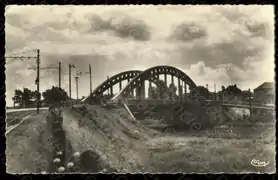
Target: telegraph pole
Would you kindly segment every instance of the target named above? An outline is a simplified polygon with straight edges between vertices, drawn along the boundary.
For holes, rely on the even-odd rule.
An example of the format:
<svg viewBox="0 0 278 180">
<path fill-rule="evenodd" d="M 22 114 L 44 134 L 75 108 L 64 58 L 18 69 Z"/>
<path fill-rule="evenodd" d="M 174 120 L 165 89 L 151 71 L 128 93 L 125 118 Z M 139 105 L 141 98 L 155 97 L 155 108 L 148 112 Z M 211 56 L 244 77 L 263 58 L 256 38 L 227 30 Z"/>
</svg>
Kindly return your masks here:
<svg viewBox="0 0 278 180">
<path fill-rule="evenodd" d="M 107 94 L 109 97 L 109 89 L 107 89 Z M 109 76 L 107 76 L 107 81 L 109 78 Z"/>
<path fill-rule="evenodd" d="M 61 62 L 59 61 L 58 69 L 59 73 L 59 88 L 61 88 Z"/>
<path fill-rule="evenodd" d="M 251 99 L 251 91 L 252 90 L 248 89 L 248 95 L 249 99 L 248 97 L 249 101 L 249 108 L 250 114 L 250 118 L 252 118 L 252 112 Z"/>
<path fill-rule="evenodd" d="M 71 68 L 75 68 L 75 65 L 71 64 L 69 64 L 69 94 L 71 99 Z"/>
<path fill-rule="evenodd" d="M 78 96 L 78 81 L 79 77 L 77 76 L 75 77 L 76 83 L 76 93 L 77 101 L 79 99 Z"/>
<path fill-rule="evenodd" d="M 89 74 L 90 82 L 89 81 L 90 84 L 90 88 L 89 86 L 90 90 L 90 94 L 92 94 L 92 75 L 91 70 L 91 66 L 89 63 L 89 71 L 87 72 L 77 72 L 76 76 L 80 77 L 81 76 L 85 74 Z"/>
<path fill-rule="evenodd" d="M 89 63 L 89 69 L 90 83 L 90 94 L 92 94 L 92 76 L 91 69 L 91 65 Z"/>
<path fill-rule="evenodd" d="M 214 88 L 215 100 L 217 100 L 217 95 L 216 88 L 216 84 L 214 84 Z"/>
<path fill-rule="evenodd" d="M 37 49 L 37 83 L 36 81 L 37 87 L 37 114 L 39 114 L 40 102 L 40 97 L 41 99 L 40 94 L 40 51 L 41 50 Z"/>
</svg>

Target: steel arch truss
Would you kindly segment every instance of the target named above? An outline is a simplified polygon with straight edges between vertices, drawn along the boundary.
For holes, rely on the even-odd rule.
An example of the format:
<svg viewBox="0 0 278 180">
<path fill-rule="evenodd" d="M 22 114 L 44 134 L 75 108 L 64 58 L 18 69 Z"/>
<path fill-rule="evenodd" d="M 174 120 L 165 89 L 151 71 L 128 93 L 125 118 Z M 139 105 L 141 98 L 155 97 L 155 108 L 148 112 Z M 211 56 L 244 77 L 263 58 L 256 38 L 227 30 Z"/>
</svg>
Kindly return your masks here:
<svg viewBox="0 0 278 180">
<path fill-rule="evenodd" d="M 107 90 L 113 86 L 121 82 L 122 81 L 130 79 L 130 80 L 139 75 L 142 71 L 136 70 L 130 70 L 132 71 L 128 71 L 122 72 L 111 77 L 98 86 L 92 93 L 90 96 L 92 97 L 96 97 L 98 95 L 102 94 Z"/>
<path fill-rule="evenodd" d="M 124 97 L 137 87 L 140 87 L 145 80 L 149 80 L 153 82 L 159 79 L 158 76 L 162 74 L 172 75 L 176 77 L 182 81 L 189 86 L 189 89 L 193 89 L 197 87 L 197 86 L 190 77 L 180 70 L 174 67 L 168 66 L 157 66 L 150 68 L 141 73 L 137 76 L 132 79 L 128 84 L 128 85 L 123 88 L 119 93 L 112 98 L 112 100 L 119 99 L 120 97 Z"/>
</svg>

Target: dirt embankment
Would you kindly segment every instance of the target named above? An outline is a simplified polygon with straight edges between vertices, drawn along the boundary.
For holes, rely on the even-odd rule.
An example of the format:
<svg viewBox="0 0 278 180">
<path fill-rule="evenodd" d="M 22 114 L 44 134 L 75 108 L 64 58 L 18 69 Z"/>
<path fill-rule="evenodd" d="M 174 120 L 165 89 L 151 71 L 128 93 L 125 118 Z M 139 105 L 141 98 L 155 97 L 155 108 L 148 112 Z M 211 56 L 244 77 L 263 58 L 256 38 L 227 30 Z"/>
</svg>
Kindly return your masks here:
<svg viewBox="0 0 278 180">
<path fill-rule="evenodd" d="M 99 154 L 104 167 L 112 167 L 119 172 L 180 172 L 189 173 L 196 172 L 203 173 L 210 172 L 214 173 L 223 172 L 270 172 L 274 170 L 275 164 L 275 142 L 273 139 L 274 133 L 270 133 L 270 137 L 258 137 L 252 138 L 251 131 L 249 137 L 241 140 L 235 137 L 227 138 L 208 138 L 207 135 L 201 136 L 191 135 L 166 134 L 150 129 L 129 117 L 124 108 L 121 107 L 108 109 L 100 106 L 91 106 L 87 105 L 86 108 L 70 109 L 66 109 L 64 113 L 64 128 L 72 144 L 74 150 L 83 152 L 90 149 Z M 250 164 L 253 159 L 269 161 L 269 165 L 265 167 L 255 167 Z M 245 136 L 243 132 L 249 131 L 248 128 L 239 131 L 237 136 Z"/>
<path fill-rule="evenodd" d="M 71 141 L 74 151 L 78 151 L 82 152 L 90 149 L 98 153 L 101 157 L 103 163 L 102 167 L 115 169 L 119 172 L 129 172 L 144 171 L 144 160 L 143 156 L 145 147 L 141 145 L 151 137 L 154 137 L 160 133 L 158 132 L 147 128 L 130 118 L 124 108 L 107 110 L 107 109 L 97 106 L 88 106 L 83 110 L 78 110 L 66 109 L 64 112 L 64 126 L 68 139 Z"/>
<path fill-rule="evenodd" d="M 52 156 L 51 152 L 52 148 L 52 137 L 51 132 L 45 118 L 45 115 L 42 111 L 41 114 L 32 116 L 27 119 L 20 125 L 8 134 L 6 136 L 6 165 L 8 173 L 39 173 L 48 169 L 48 162 L 51 160 Z"/>
<path fill-rule="evenodd" d="M 230 136 L 228 131 L 224 132 L 231 138 L 222 137 L 222 138 L 209 136 L 210 132 L 202 135 L 190 133 L 186 134 L 168 133 L 166 134 L 149 128 L 137 121 L 132 119 L 123 107 L 112 108 L 88 105 L 84 108 L 65 108 L 63 111 L 63 128 L 72 149 L 69 153 L 92 151 L 100 156 L 96 169 L 106 169 L 110 172 L 176 172 L 191 173 L 195 172 L 202 173 L 213 172 L 211 173 L 228 172 L 273 172 L 275 165 L 275 129 L 267 129 L 263 132 L 255 130 L 251 130 L 252 127 L 243 127 L 237 130 L 237 137 Z M 7 136 L 7 171 L 10 173 L 39 173 L 48 169 L 48 162 L 53 161 L 53 139 L 50 127 L 48 127 L 44 114 L 33 116 L 26 120 L 17 128 Z M 252 159 L 269 162 L 266 167 L 256 167 L 251 164 Z M 89 172 L 95 164 L 84 162 L 88 168 L 79 171 Z M 89 157 L 88 153 L 84 153 Z"/>
</svg>

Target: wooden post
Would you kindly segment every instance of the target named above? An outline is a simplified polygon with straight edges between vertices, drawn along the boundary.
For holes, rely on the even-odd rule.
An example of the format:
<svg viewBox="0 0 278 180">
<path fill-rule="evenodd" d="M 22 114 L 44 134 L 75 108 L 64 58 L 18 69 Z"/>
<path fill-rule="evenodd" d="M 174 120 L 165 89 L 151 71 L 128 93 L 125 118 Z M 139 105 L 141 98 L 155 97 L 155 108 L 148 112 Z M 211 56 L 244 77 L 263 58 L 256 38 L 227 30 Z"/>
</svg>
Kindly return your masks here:
<svg viewBox="0 0 278 180">
<path fill-rule="evenodd" d="M 58 72 L 59 70 L 59 88 L 61 88 L 61 62 L 59 60 Z"/>
<path fill-rule="evenodd" d="M 36 60 L 37 64 L 37 77 L 36 81 L 37 89 L 37 114 L 39 114 L 40 102 L 40 51 L 41 50 L 37 49 L 37 62 Z"/>
<path fill-rule="evenodd" d="M 251 92 L 249 88 L 248 91 L 248 95 L 249 99 L 248 97 L 249 101 L 249 108 L 250 114 L 250 118 L 252 118 L 252 112 L 251 99 Z"/>
<path fill-rule="evenodd" d="M 89 65 L 89 69 L 90 83 L 90 94 L 92 94 L 92 76 L 91 69 L 91 65 Z"/>
</svg>

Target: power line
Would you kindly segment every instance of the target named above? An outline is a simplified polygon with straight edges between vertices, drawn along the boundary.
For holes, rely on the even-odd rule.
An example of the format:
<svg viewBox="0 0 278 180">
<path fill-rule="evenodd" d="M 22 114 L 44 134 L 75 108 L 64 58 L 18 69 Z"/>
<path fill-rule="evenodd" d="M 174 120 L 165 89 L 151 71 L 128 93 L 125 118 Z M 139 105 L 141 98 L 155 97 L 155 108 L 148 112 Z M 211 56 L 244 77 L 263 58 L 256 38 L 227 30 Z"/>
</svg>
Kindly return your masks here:
<svg viewBox="0 0 278 180">
<path fill-rule="evenodd" d="M 76 73 L 76 76 L 81 76 L 87 74 L 89 74 L 90 82 L 90 91 L 89 91 L 91 95 L 92 93 L 92 78 L 91 74 L 92 76 L 91 70 L 91 66 L 89 63 L 89 71 L 87 72 L 80 72 L 80 71 Z"/>
<path fill-rule="evenodd" d="M 40 79 L 40 51 L 39 49 L 35 50 L 37 51 L 37 56 L 8 56 L 4 58 L 11 59 L 18 59 L 22 61 L 25 59 L 36 59 L 37 67 L 37 77 L 35 81 L 35 83 L 37 86 L 37 114 L 39 114 L 40 102 L 40 83 L 39 85 Z"/>
<path fill-rule="evenodd" d="M 48 70 L 51 69 L 49 70 L 53 69 L 58 70 L 59 74 L 58 79 L 59 79 L 58 83 L 59 81 L 59 88 L 61 88 L 61 63 L 59 60 L 59 65 L 57 66 L 50 67 L 52 66 L 48 67 L 41 67 L 40 70 Z M 36 67 L 30 67 L 32 68 L 27 68 L 27 69 L 31 70 L 35 70 L 38 68 Z"/>
<path fill-rule="evenodd" d="M 14 56 L 20 54 L 25 54 L 29 52 L 34 52 L 37 50 L 35 49 L 29 49 L 31 50 L 27 50 L 22 52 L 15 52 L 8 55 L 10 56 Z"/>
</svg>

